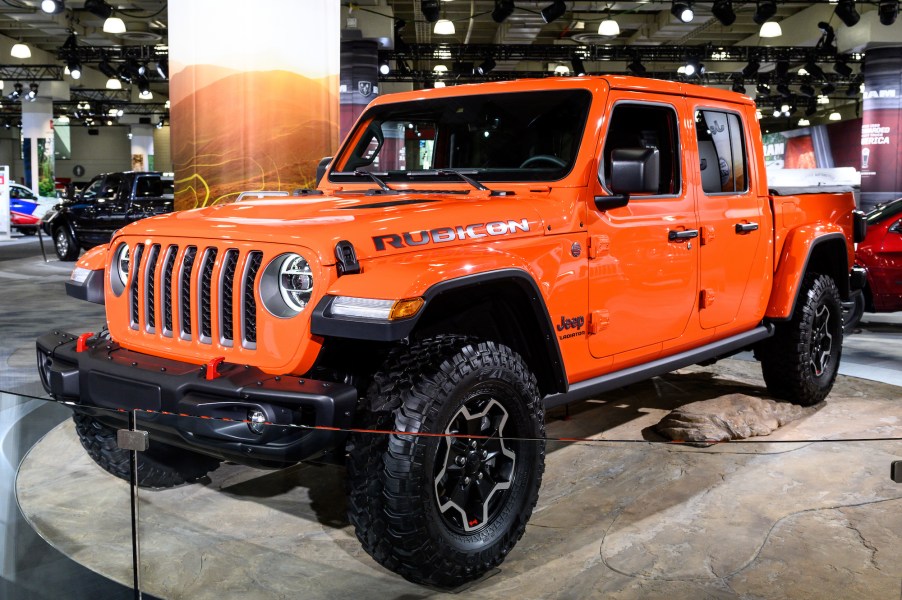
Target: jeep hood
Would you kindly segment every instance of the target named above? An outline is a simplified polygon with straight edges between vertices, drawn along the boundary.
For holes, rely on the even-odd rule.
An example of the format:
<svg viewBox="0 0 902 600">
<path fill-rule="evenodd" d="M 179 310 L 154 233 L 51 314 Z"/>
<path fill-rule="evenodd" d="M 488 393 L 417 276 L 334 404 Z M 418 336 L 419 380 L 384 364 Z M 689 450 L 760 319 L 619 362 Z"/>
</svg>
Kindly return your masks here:
<svg viewBox="0 0 902 600">
<path fill-rule="evenodd" d="M 338 241 L 347 240 L 353 244 L 359 260 L 425 250 L 432 246 L 446 247 L 496 241 L 515 236 L 543 235 L 544 224 L 538 208 L 547 198 L 520 196 L 489 196 L 485 194 L 428 194 L 412 192 L 392 195 L 315 196 L 261 199 L 178 212 L 149 218 L 131 224 L 121 230 L 120 234 L 152 237 L 156 236 L 260 242 L 306 247 L 316 252 L 324 265 L 335 264 L 334 248 Z"/>
</svg>

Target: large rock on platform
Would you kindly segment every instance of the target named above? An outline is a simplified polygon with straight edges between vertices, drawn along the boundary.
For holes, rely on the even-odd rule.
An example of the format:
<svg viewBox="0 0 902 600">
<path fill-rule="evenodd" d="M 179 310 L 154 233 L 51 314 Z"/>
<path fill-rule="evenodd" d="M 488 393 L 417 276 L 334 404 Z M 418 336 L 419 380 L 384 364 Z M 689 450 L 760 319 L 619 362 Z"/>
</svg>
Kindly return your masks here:
<svg viewBox="0 0 902 600">
<path fill-rule="evenodd" d="M 819 407 L 803 407 L 788 403 L 741 394 L 730 394 L 716 398 L 690 403 L 672 411 L 655 426 L 657 433 L 671 440 L 691 441 L 696 442 L 732 440 L 767 435 L 785 424 L 816 412 Z"/>
</svg>

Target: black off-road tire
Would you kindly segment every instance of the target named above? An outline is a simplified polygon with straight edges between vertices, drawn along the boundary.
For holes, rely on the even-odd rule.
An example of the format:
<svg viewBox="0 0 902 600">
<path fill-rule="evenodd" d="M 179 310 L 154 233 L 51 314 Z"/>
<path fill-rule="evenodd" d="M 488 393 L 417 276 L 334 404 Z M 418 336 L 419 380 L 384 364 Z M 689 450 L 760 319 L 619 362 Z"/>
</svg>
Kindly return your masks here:
<svg viewBox="0 0 902 600">
<path fill-rule="evenodd" d="M 146 488 L 169 488 L 196 481 L 218 467 L 221 462 L 213 458 L 197 454 L 152 440 L 148 451 L 138 453 L 137 473 L 139 486 Z M 116 430 L 83 413 L 75 412 L 73 418 L 80 441 L 93 460 L 101 467 L 110 473 L 126 481 L 130 481 L 130 451 L 118 448 Z"/>
<path fill-rule="evenodd" d="M 355 434 L 348 464 L 350 489 L 349 517 L 365 550 L 380 564 L 417 583 L 449 588 L 471 581 L 500 564 L 522 535 L 536 502 L 544 468 L 544 414 L 536 380 L 521 357 L 507 347 L 490 342 L 474 342 L 458 336 L 442 336 L 415 343 L 393 353 L 368 390 L 368 422 L 371 428 L 419 434 L 459 434 L 450 437 L 395 434 Z"/>
<path fill-rule="evenodd" d="M 842 307 L 838 290 L 833 278 L 815 273 L 806 273 L 793 316 L 788 322 L 776 324 L 776 334 L 755 352 L 761 361 L 763 376 L 769 392 L 775 397 L 805 406 L 813 405 L 823 401 L 832 388 L 836 377 L 842 349 L 843 333 Z"/>
<path fill-rule="evenodd" d="M 58 257 L 62 261 L 75 261 L 79 255 L 79 247 L 72 235 L 65 226 L 60 226 L 53 230 L 53 238 L 55 251 Z"/>
</svg>

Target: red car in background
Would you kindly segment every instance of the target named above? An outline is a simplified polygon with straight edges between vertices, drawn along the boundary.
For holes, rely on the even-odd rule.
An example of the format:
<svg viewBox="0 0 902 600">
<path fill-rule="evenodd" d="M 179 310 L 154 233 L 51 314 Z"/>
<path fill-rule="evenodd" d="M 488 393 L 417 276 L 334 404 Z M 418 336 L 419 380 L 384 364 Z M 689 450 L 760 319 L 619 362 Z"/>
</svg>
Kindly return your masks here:
<svg viewBox="0 0 902 600">
<path fill-rule="evenodd" d="M 863 312 L 889 312 L 902 311 L 902 197 L 885 204 L 879 205 L 865 216 L 867 223 L 867 233 L 863 241 L 858 244 L 855 255 L 857 264 L 865 268 L 867 283 L 863 291 L 862 301 L 855 308 L 850 325 L 855 325 Z"/>
</svg>

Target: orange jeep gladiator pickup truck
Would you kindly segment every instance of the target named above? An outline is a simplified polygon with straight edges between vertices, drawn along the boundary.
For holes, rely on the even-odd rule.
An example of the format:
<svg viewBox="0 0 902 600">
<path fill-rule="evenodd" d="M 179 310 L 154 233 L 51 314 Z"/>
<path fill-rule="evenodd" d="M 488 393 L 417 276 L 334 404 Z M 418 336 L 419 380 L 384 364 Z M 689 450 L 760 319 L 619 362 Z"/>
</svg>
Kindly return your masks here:
<svg viewBox="0 0 902 600">
<path fill-rule="evenodd" d="M 823 401 L 836 378 L 843 338 L 842 304 L 864 280 L 853 272 L 854 199 L 847 191 L 785 195 L 768 190 L 754 102 L 735 93 L 672 82 L 605 76 L 514 81 L 418 91 L 380 97 L 369 106 L 324 172 L 316 190 L 152 217 L 122 228 L 109 243 L 82 256 L 67 287 L 69 295 L 106 304 L 107 328 L 94 336 L 52 332 L 37 340 L 39 371 L 50 395 L 72 403 L 77 432 L 94 461 L 115 475 L 128 478 L 126 451 L 115 445 L 115 432 L 137 408 L 139 427 L 150 432 L 151 447 L 138 455 L 139 484 L 160 488 L 198 479 L 224 460 L 274 468 L 327 454 L 347 459 L 350 519 L 363 546 L 378 562 L 415 582 L 454 587 L 499 565 L 521 536 L 536 502 L 544 467 L 544 410 L 686 366 L 754 348 L 771 395 L 806 405 Z"/>
</svg>

